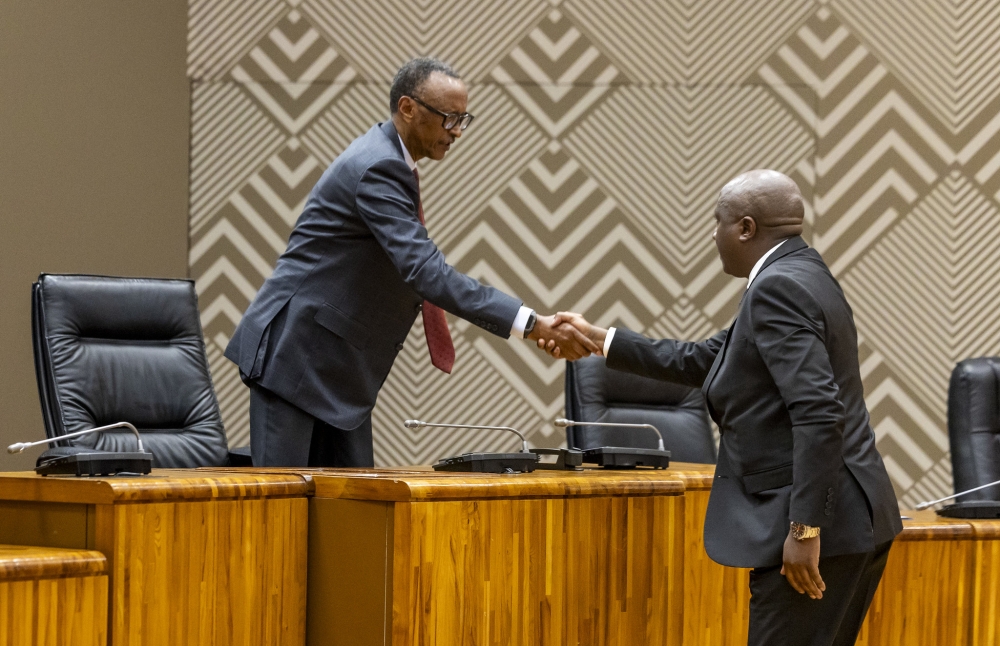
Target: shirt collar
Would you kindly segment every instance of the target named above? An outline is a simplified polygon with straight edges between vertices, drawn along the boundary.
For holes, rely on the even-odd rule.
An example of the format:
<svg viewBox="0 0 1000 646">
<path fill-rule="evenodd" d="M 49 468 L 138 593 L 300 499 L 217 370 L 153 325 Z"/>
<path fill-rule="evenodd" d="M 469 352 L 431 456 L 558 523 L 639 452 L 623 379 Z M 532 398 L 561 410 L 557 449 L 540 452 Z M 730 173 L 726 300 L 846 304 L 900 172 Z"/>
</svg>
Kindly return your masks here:
<svg viewBox="0 0 1000 646">
<path fill-rule="evenodd" d="M 400 142 L 404 157 L 404 159 L 411 171 L 415 171 L 417 168 L 416 162 L 414 161 L 401 137 L 397 134 Z"/>
<path fill-rule="evenodd" d="M 787 239 L 781 241 L 773 247 L 760 258 L 753 267 L 748 279 L 747 290 L 753 281 L 767 259 L 770 256 L 783 244 L 787 241 Z"/>
</svg>

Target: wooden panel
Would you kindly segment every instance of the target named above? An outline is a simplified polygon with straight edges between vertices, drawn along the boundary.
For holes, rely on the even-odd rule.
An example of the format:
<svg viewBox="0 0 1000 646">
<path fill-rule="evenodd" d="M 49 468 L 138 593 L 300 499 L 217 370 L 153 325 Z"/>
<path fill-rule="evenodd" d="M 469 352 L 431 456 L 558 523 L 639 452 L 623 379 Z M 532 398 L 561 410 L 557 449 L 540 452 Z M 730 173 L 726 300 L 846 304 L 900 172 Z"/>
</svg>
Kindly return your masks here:
<svg viewBox="0 0 1000 646">
<path fill-rule="evenodd" d="M 971 575 L 972 582 L 971 641 L 972 646 L 1000 646 L 1000 521 L 983 521 L 970 521 L 975 539 L 974 566 Z"/>
<path fill-rule="evenodd" d="M 332 470 L 311 473 L 316 497 L 393 501 L 442 500 L 478 500 L 498 498 L 524 498 L 605 496 L 648 496 L 679 495 L 683 493 L 683 483 L 666 471 L 642 470 L 623 471 L 587 470 L 577 472 L 555 471 L 538 471 L 526 474 L 494 474 L 375 470 L 365 472 Z"/>
<path fill-rule="evenodd" d="M 393 503 L 315 498 L 310 501 L 309 532 L 307 643 L 311 646 L 382 646 L 387 643 L 391 621 L 391 599 Z"/>
<path fill-rule="evenodd" d="M 15 545 L 0 545 L 0 580 L 32 579 L 107 574 L 107 560 L 100 552 L 84 550 L 58 549 L 53 548 Z"/>
<path fill-rule="evenodd" d="M 307 501 L 304 497 L 98 506 L 97 548 L 110 555 L 113 586 L 112 591 L 111 643 L 117 646 L 194 645 L 254 645 L 258 644 L 299 645 L 304 643 L 307 539 Z"/>
<path fill-rule="evenodd" d="M 685 495 L 684 593 L 683 618 L 684 645 L 741 646 L 747 643 L 749 600 L 749 569 L 725 567 L 712 561 L 705 551 L 703 533 L 705 513 L 708 504 L 709 490 L 689 490 Z"/>
<path fill-rule="evenodd" d="M 13 581 L 0 581 L 0 644 L 10 646 L 104 646 L 107 640 L 108 578 L 104 575 Z"/>
<path fill-rule="evenodd" d="M 184 500 L 288 496 L 301 496 L 307 493 L 308 485 L 302 477 L 292 473 L 285 474 L 241 472 L 221 473 L 198 470 L 177 470 L 155 469 L 150 475 L 132 478 L 111 477 L 101 478 L 72 478 L 39 476 L 33 472 L 0 472 L 0 500 L 10 500 L 100 504 L 134 501 Z"/>
<path fill-rule="evenodd" d="M 882 580 L 874 598 L 857 644 L 864 646 L 965 646 L 970 643 L 970 578 L 972 571 L 974 544 L 972 540 L 956 539 L 931 540 L 923 531 L 915 533 L 915 540 L 906 540 L 903 535 L 893 544 Z"/>
<path fill-rule="evenodd" d="M 83 549 L 88 548 L 88 506 L 84 504 L 21 502 L 0 500 L 0 517 L 3 521 L 0 525 L 0 543 Z"/>
<path fill-rule="evenodd" d="M 395 508 L 392 644 L 429 646 L 461 643 L 478 645 L 649 644 L 681 644 L 683 498 L 669 497 L 621 497 L 396 503 Z"/>
</svg>

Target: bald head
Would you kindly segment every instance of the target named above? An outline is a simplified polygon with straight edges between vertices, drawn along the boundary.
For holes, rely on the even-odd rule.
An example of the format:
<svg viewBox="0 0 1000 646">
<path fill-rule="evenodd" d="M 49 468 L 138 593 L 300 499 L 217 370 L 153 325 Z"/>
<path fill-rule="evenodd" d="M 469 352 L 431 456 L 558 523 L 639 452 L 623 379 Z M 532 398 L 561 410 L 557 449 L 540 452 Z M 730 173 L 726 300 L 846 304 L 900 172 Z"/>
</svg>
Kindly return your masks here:
<svg viewBox="0 0 1000 646">
<path fill-rule="evenodd" d="M 781 240 L 802 234 L 804 214 L 803 200 L 797 184 L 789 177 L 777 171 L 763 169 L 750 171 L 740 175 L 725 185 L 720 193 L 715 212 L 717 225 L 714 236 L 726 273 L 736 276 L 747 277 L 758 259 Z"/>
<path fill-rule="evenodd" d="M 759 230 L 758 234 L 770 239 L 777 240 L 801 234 L 804 215 L 803 199 L 796 183 L 788 176 L 774 170 L 760 169 L 743 173 L 726 184 L 720 192 L 718 206 L 723 209 L 725 215 L 732 219 L 747 217 L 753 218 Z"/>
</svg>

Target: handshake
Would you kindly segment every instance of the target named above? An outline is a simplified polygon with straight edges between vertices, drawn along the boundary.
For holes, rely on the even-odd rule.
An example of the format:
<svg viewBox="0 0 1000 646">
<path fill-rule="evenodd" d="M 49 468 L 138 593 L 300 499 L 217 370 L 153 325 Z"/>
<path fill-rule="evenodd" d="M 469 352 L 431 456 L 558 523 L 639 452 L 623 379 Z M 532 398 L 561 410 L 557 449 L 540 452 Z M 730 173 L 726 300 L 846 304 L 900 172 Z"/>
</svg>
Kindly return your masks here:
<svg viewBox="0 0 1000 646">
<path fill-rule="evenodd" d="M 560 312 L 549 316 L 537 316 L 535 327 L 526 337 L 536 342 L 538 348 L 545 351 L 554 358 L 562 358 L 571 361 L 594 354 L 603 356 L 603 350 L 608 330 L 594 326 L 585 320 L 582 315 L 571 312 Z"/>
</svg>

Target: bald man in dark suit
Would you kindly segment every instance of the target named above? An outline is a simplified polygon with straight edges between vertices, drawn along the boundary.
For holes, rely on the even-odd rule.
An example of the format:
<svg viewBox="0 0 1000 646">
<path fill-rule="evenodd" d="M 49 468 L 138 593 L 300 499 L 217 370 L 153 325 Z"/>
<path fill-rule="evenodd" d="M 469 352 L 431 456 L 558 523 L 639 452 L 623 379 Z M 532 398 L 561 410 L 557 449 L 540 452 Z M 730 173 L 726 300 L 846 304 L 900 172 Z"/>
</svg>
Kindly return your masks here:
<svg viewBox="0 0 1000 646">
<path fill-rule="evenodd" d="M 625 329 L 602 330 L 571 313 L 560 313 L 602 347 L 610 368 L 702 388 L 711 415 L 721 430 L 719 457 L 705 523 L 705 546 L 710 557 L 723 565 L 752 568 L 749 643 L 754 646 L 778 644 L 824 646 L 853 644 L 881 577 L 892 541 L 902 529 L 896 498 L 875 441 L 863 395 L 853 315 L 842 290 L 819 254 L 802 240 L 803 202 L 795 181 L 775 171 L 761 170 L 742 174 L 724 187 L 717 203 L 714 237 L 726 274 L 750 279 L 733 325 L 705 341 L 652 340 Z"/>
</svg>

